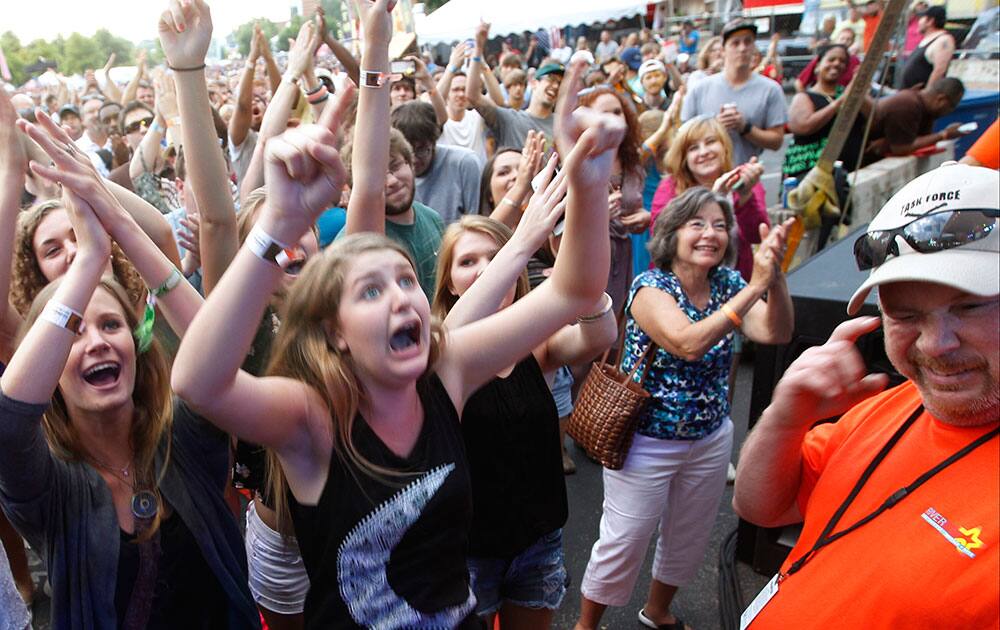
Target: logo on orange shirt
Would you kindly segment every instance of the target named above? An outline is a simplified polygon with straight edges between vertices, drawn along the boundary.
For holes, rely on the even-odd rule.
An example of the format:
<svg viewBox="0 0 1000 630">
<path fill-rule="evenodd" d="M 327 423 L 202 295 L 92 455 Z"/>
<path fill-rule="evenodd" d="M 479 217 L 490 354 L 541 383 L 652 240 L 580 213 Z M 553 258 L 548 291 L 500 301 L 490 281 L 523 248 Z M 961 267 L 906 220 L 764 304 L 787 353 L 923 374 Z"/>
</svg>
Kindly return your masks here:
<svg viewBox="0 0 1000 630">
<path fill-rule="evenodd" d="M 980 537 L 982 528 L 977 526 L 969 528 L 956 526 L 934 508 L 930 507 L 920 516 L 947 540 L 956 547 L 957 551 L 971 558 L 975 558 L 976 554 L 972 551 L 986 547 Z"/>
</svg>

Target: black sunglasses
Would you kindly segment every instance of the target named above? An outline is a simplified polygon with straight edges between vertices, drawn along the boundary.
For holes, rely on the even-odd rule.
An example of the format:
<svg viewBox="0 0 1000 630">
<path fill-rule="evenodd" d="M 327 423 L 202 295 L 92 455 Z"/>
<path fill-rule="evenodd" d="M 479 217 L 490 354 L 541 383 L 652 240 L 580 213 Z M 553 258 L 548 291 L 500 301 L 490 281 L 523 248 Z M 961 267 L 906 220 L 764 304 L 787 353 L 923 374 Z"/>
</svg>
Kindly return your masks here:
<svg viewBox="0 0 1000 630">
<path fill-rule="evenodd" d="M 854 243 L 854 254 L 859 270 L 864 271 L 882 265 L 890 255 L 900 256 L 896 238 L 901 236 L 912 249 L 920 253 L 931 253 L 957 247 L 986 238 L 996 227 L 1000 209 L 963 209 L 934 212 L 916 218 L 908 224 L 888 230 L 880 230 L 869 232 L 859 237 Z"/>
<path fill-rule="evenodd" d="M 152 117 L 142 119 L 131 122 L 123 128 L 126 134 L 130 134 L 149 127 L 153 122 L 154 118 Z"/>
</svg>

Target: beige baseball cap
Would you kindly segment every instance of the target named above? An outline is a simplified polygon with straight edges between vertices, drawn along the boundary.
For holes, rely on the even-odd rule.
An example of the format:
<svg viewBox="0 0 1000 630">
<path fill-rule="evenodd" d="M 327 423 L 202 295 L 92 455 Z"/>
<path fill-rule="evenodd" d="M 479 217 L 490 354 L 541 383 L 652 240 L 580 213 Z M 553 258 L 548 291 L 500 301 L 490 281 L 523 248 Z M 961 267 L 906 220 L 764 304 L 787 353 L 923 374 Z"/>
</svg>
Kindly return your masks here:
<svg viewBox="0 0 1000 630">
<path fill-rule="evenodd" d="M 994 217 L 992 226 L 985 228 L 985 236 L 956 247 L 928 253 L 915 251 L 900 235 L 893 238 L 899 254 L 889 255 L 883 263 L 873 268 L 868 278 L 855 292 L 848 305 L 847 312 L 851 315 L 856 313 L 873 287 L 891 282 L 914 281 L 942 284 L 977 295 L 987 296 L 1000 295 L 1000 220 Z M 903 227 L 923 217 L 952 210 L 984 210 L 996 212 L 1000 207 L 1000 173 L 991 169 L 947 162 L 941 166 L 910 181 L 889 200 L 870 223 L 862 239 L 874 232 L 885 231 Z M 932 239 L 937 235 L 928 232 L 926 237 Z"/>
</svg>

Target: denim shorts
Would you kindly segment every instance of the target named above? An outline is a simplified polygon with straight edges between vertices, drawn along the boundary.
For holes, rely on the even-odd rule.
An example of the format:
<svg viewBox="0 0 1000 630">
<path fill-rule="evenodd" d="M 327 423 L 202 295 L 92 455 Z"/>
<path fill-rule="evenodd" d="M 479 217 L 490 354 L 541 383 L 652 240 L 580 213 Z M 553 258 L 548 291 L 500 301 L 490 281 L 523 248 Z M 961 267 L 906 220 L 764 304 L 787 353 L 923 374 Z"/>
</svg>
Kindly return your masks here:
<svg viewBox="0 0 1000 630">
<path fill-rule="evenodd" d="M 487 615 L 496 612 L 504 602 L 531 609 L 558 609 L 566 592 L 566 571 L 562 546 L 562 530 L 558 529 L 543 536 L 520 554 L 511 559 L 480 558 L 470 557 L 467 561 L 473 590 L 478 600 L 476 611 L 477 615 Z"/>
</svg>

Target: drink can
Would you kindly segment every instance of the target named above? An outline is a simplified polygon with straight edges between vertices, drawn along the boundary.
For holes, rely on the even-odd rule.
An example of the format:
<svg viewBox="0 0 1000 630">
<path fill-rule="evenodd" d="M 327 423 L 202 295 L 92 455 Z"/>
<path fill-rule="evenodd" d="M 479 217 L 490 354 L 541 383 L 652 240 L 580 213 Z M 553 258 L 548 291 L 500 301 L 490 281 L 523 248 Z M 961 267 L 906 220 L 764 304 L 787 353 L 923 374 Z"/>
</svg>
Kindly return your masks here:
<svg viewBox="0 0 1000 630">
<path fill-rule="evenodd" d="M 793 177 L 789 177 L 783 181 L 782 202 L 783 208 L 787 209 L 789 208 L 788 201 L 788 193 L 797 188 L 799 183 L 797 178 Z"/>
</svg>

